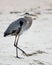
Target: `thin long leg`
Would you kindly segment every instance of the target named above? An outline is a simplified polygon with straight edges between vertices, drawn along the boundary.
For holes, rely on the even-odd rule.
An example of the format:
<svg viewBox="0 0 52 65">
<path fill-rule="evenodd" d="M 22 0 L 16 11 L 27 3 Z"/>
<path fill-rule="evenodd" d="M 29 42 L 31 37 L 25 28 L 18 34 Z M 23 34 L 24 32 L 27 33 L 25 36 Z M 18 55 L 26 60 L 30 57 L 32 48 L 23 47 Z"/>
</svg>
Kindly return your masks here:
<svg viewBox="0 0 52 65">
<path fill-rule="evenodd" d="M 16 34 L 15 38 L 14 45 L 16 48 L 16 57 L 18 57 L 18 48 L 17 48 L 19 36 L 18 38 Z"/>
<path fill-rule="evenodd" d="M 19 35 L 18 36 L 16 44 L 16 57 L 19 58 L 18 55 L 18 47 L 17 49 L 18 45 Z"/>
<path fill-rule="evenodd" d="M 26 52 L 21 49 L 22 48 L 17 47 L 18 49 L 22 51 L 25 55 L 27 55 Z M 15 45 L 14 45 L 15 47 L 17 46 Z"/>
<path fill-rule="evenodd" d="M 19 40 L 19 35 L 17 39 L 17 36 L 15 36 L 14 46 L 16 47 L 16 55 L 18 57 L 18 49 L 21 50 L 25 55 L 28 55 L 26 54 L 27 53 L 17 46 L 18 43 L 18 40 Z M 17 48 L 18 48 L 18 49 Z"/>
<path fill-rule="evenodd" d="M 15 36 L 14 47 L 16 45 L 17 35 Z"/>
<path fill-rule="evenodd" d="M 35 54 L 38 54 L 34 52 L 30 54 L 28 54 L 16 45 L 18 45 L 19 35 L 18 38 L 16 35 L 15 37 L 14 45 L 16 48 L 16 57 L 19 58 L 21 57 L 18 57 L 18 49 L 22 51 L 26 56 L 31 56 Z"/>
</svg>

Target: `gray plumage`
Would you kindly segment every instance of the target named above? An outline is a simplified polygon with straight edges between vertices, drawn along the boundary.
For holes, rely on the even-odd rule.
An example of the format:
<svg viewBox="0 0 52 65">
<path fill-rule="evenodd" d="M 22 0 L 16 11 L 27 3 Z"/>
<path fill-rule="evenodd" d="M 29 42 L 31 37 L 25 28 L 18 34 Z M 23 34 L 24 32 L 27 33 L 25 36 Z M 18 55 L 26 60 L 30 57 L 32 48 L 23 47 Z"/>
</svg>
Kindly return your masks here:
<svg viewBox="0 0 52 65">
<path fill-rule="evenodd" d="M 11 35 L 15 35 L 13 34 L 17 31 L 18 32 L 21 30 L 21 24 L 24 26 L 26 24 L 26 20 L 23 18 L 21 18 L 11 23 L 7 29 L 4 33 L 4 36 Z M 17 33 L 17 34 L 18 34 L 19 33 Z"/>
<path fill-rule="evenodd" d="M 19 58 L 18 56 L 18 52 L 17 48 L 22 51 L 22 52 L 26 54 L 24 51 L 17 46 L 18 42 L 18 40 L 21 34 L 26 30 L 29 29 L 30 25 L 31 27 L 32 21 L 32 17 L 30 16 L 34 16 L 28 13 L 25 13 L 24 16 L 24 18 L 20 18 L 17 20 L 11 23 L 4 33 L 4 37 L 8 36 L 9 35 L 14 35 L 15 36 L 15 40 L 14 45 L 16 48 L 16 57 Z M 18 39 L 17 38 L 18 35 Z M 16 41 L 16 39 L 17 39 L 17 40 Z"/>
<path fill-rule="evenodd" d="M 21 18 L 11 23 L 7 29 L 4 33 L 4 37 L 8 35 L 14 35 L 14 34 L 17 30 L 17 35 L 19 31 L 20 34 L 24 33 L 22 32 L 26 30 L 31 26 L 32 22 L 32 19 L 29 17 L 24 16 L 26 17 L 22 18 Z"/>
</svg>

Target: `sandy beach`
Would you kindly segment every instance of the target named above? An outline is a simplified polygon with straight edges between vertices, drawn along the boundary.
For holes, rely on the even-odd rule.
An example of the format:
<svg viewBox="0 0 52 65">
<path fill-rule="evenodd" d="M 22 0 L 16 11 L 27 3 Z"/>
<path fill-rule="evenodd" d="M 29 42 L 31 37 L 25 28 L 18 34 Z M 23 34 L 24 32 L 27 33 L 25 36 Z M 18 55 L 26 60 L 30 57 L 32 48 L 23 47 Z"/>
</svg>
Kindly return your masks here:
<svg viewBox="0 0 52 65">
<path fill-rule="evenodd" d="M 42 9 L 49 8 L 50 5 L 51 7 L 52 3 L 52 0 L 1 0 L 3 1 L 0 0 L 0 11 L 22 11 L 31 9 L 39 7 Z"/>
<path fill-rule="evenodd" d="M 0 0 L 0 65 L 52 65 L 52 0 Z M 18 46 L 24 50 L 27 54 L 31 54 L 33 55 L 29 56 L 25 56 L 20 50 L 19 52 L 19 56 L 23 58 L 21 59 L 16 58 L 16 50 L 13 44 L 14 44 L 14 38 L 13 36 L 3 37 L 4 32 L 10 24 L 11 23 L 21 17 L 20 15 L 26 12 L 27 12 L 32 13 L 37 15 L 36 20 L 33 20 L 32 26 L 25 32 L 20 36 L 19 42 Z M 33 54 L 31 53 L 35 53 Z"/>
</svg>

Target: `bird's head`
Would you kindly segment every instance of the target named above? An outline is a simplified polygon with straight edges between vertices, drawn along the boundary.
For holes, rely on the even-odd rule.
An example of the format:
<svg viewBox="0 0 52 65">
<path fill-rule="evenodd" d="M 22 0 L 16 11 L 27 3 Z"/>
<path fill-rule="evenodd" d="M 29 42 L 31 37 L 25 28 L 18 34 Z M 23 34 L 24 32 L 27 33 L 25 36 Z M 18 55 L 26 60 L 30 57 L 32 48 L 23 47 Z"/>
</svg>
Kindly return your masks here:
<svg viewBox="0 0 52 65">
<path fill-rule="evenodd" d="M 31 14 L 27 12 L 23 15 L 26 17 L 31 17 L 32 19 L 36 19 L 37 15 L 35 14 Z"/>
</svg>

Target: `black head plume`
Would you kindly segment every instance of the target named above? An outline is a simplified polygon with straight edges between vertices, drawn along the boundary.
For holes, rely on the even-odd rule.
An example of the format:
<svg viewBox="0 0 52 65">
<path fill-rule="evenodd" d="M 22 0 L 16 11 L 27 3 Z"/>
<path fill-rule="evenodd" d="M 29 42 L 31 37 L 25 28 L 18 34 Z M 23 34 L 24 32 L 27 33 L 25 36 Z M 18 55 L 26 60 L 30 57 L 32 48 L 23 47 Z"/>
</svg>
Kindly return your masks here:
<svg viewBox="0 0 52 65">
<path fill-rule="evenodd" d="M 25 14 L 29 15 L 29 13 L 27 11 Z"/>
</svg>

